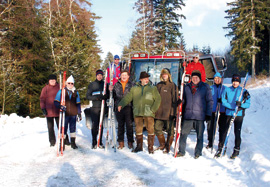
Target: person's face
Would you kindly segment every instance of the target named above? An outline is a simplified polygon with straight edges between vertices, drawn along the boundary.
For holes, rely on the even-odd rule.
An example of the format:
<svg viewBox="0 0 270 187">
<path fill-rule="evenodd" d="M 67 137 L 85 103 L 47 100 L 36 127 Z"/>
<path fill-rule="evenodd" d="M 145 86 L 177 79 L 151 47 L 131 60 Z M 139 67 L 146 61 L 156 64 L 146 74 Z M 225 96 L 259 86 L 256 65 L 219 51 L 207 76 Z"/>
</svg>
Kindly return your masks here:
<svg viewBox="0 0 270 187">
<path fill-rule="evenodd" d="M 199 58 L 197 57 L 193 57 L 193 60 L 196 64 L 199 60 Z"/>
<path fill-rule="evenodd" d="M 192 80 L 193 83 L 197 85 L 200 81 L 200 78 L 197 76 L 192 76 L 191 80 Z"/>
<path fill-rule="evenodd" d="M 100 81 L 103 79 L 103 75 L 102 74 L 98 74 L 96 77 L 97 80 Z"/>
<path fill-rule="evenodd" d="M 56 82 L 56 80 L 54 79 L 50 79 L 49 81 L 49 85 L 54 86 L 55 86 Z"/>
<path fill-rule="evenodd" d="M 162 74 L 162 79 L 165 81 L 167 81 L 169 77 L 169 75 L 167 74 Z"/>
<path fill-rule="evenodd" d="M 237 81 L 234 81 L 232 84 L 233 87 L 236 88 L 241 84 Z"/>
<path fill-rule="evenodd" d="M 221 80 L 223 80 L 219 77 L 215 77 L 214 79 L 214 83 L 218 85 L 221 84 Z"/>
<path fill-rule="evenodd" d="M 126 81 L 129 79 L 129 76 L 127 72 L 121 73 L 121 77 L 120 75 L 121 80 L 125 82 Z"/>
<path fill-rule="evenodd" d="M 140 78 L 141 83 L 143 86 L 149 83 L 149 77 L 141 79 Z"/>
<path fill-rule="evenodd" d="M 69 82 L 65 83 L 67 84 L 67 88 L 70 89 L 72 89 L 74 85 L 74 83 Z"/>
<path fill-rule="evenodd" d="M 114 62 L 117 66 L 119 63 L 119 59 L 114 59 Z"/>
</svg>

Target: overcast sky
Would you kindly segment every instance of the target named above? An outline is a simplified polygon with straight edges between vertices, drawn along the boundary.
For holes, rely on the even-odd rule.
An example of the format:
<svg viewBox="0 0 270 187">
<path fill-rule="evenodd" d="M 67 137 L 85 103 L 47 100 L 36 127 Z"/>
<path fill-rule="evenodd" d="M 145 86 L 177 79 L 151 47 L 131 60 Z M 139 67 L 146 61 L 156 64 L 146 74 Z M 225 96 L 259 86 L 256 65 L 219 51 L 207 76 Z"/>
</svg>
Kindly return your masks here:
<svg viewBox="0 0 270 187">
<path fill-rule="evenodd" d="M 228 21 L 224 18 L 226 15 L 224 11 L 227 9 L 226 2 L 230 2 L 232 0 L 184 0 L 186 5 L 181 12 L 186 16 L 187 20 L 181 20 L 183 27 L 181 31 L 184 35 L 188 50 L 197 44 L 200 49 L 204 46 L 210 45 L 213 51 L 223 50 L 229 46 L 229 42 L 228 38 L 225 38 L 226 31 L 222 27 L 226 26 Z M 103 52 L 102 57 L 104 59 L 109 51 L 114 54 L 121 54 L 124 45 L 127 44 L 132 32 L 135 28 L 136 19 L 138 18 L 138 13 L 133 8 L 136 0 L 92 0 L 92 11 L 102 18 L 96 22 L 96 26 L 99 42 Z"/>
</svg>

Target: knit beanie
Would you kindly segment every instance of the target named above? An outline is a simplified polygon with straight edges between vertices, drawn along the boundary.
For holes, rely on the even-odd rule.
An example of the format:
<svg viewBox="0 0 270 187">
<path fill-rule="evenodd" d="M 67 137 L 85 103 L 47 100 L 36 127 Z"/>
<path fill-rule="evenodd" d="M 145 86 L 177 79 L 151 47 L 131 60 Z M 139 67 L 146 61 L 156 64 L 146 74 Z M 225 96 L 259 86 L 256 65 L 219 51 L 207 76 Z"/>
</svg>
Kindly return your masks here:
<svg viewBox="0 0 270 187">
<path fill-rule="evenodd" d="M 201 81 L 201 72 L 197 70 L 193 70 L 195 71 L 192 71 L 191 77 L 194 76 L 198 76 L 200 79 Z"/>
<path fill-rule="evenodd" d="M 96 76 L 99 74 L 103 75 L 103 71 L 100 69 L 96 71 Z"/>
<path fill-rule="evenodd" d="M 57 80 L 57 79 L 56 75 L 52 74 L 50 76 L 49 74 L 48 80 Z"/>
</svg>

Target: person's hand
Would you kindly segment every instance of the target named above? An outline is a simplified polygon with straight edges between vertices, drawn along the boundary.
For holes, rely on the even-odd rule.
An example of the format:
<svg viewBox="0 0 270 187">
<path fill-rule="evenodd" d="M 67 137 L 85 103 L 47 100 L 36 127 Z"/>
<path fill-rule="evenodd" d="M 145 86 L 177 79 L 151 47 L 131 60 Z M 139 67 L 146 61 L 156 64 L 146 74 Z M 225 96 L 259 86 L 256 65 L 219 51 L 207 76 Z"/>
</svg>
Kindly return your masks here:
<svg viewBox="0 0 270 187">
<path fill-rule="evenodd" d="M 81 114 L 78 114 L 77 116 L 77 120 L 78 122 L 82 120 L 82 118 Z"/>
<path fill-rule="evenodd" d="M 61 104 L 60 108 L 62 111 L 66 111 L 66 106 L 62 105 Z"/>
<path fill-rule="evenodd" d="M 43 115 L 46 116 L 47 115 L 47 111 L 44 107 L 44 109 L 42 109 Z"/>
<path fill-rule="evenodd" d="M 206 115 L 205 117 L 205 121 L 208 122 L 211 120 L 211 116 Z"/>
<path fill-rule="evenodd" d="M 217 101 L 218 103 L 222 103 L 222 102 L 221 98 L 218 98 Z"/>
<path fill-rule="evenodd" d="M 250 95 L 248 91 L 246 90 L 243 95 L 244 100 L 245 99 L 249 99 L 250 97 Z"/>
<path fill-rule="evenodd" d="M 241 102 L 240 101 L 236 101 L 236 105 L 237 107 L 241 107 Z"/>
<path fill-rule="evenodd" d="M 122 106 L 118 106 L 118 112 L 120 112 L 122 108 Z"/>
<path fill-rule="evenodd" d="M 109 85 L 109 91 L 112 91 L 114 87 L 113 85 Z"/>
</svg>

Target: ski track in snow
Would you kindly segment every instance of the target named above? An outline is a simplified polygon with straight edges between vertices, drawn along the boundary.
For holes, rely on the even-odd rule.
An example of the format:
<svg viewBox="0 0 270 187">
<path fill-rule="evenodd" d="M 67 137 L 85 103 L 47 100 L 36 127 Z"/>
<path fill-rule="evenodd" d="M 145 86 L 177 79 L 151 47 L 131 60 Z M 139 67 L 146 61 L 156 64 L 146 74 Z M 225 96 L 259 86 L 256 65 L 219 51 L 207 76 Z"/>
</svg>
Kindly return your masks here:
<svg viewBox="0 0 270 187">
<path fill-rule="evenodd" d="M 144 151 L 136 154 L 130 152 L 125 142 L 125 148 L 114 153 L 113 149 L 109 148 L 107 152 L 101 149 L 91 150 L 91 131 L 84 126 L 85 118 L 79 123 L 77 123 L 77 136 L 76 143 L 80 149 L 74 150 L 69 146 L 65 146 L 64 156 L 56 157 L 56 147 L 49 147 L 47 128 L 45 118 L 35 118 L 33 119 L 20 117 L 15 114 L 7 115 L 2 115 L 0 119 L 0 174 L 1 178 L 0 183 L 0 187 L 35 186 L 45 186 L 49 187 L 66 186 L 161 186 L 242 186 L 270 186 L 270 154 L 269 156 L 270 144 L 269 135 L 270 129 L 269 125 L 270 117 L 270 83 L 264 84 L 260 86 L 248 89 L 251 95 L 251 108 L 247 110 L 242 129 L 242 140 L 240 156 L 234 160 L 228 159 L 233 150 L 234 140 L 233 129 L 229 139 L 227 152 L 225 157 L 216 159 L 212 159 L 217 148 L 218 138 L 218 133 L 216 137 L 214 149 L 211 155 L 211 150 L 203 149 L 203 156 L 196 160 L 193 158 L 196 141 L 196 135 L 192 134 L 188 136 L 187 142 L 186 155 L 182 158 L 173 158 L 171 149 L 170 154 L 163 154 L 162 151 L 155 151 L 155 155 L 149 155 L 147 149 L 147 136 L 145 131 L 144 138 Z M 205 130 L 204 139 L 204 147 L 207 143 L 207 135 Z M 156 137 L 155 142 L 155 146 L 159 145 Z"/>
</svg>

